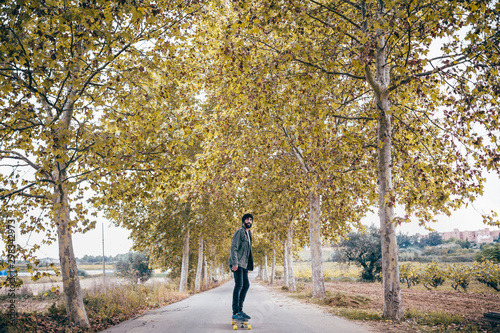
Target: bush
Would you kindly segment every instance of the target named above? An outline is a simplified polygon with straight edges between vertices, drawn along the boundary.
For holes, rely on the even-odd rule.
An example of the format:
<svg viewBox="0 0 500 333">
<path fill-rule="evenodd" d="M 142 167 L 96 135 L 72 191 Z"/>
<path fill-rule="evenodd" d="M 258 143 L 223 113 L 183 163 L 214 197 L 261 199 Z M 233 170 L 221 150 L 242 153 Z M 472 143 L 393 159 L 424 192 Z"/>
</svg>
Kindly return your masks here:
<svg viewBox="0 0 500 333">
<path fill-rule="evenodd" d="M 437 263 L 433 261 L 433 262 L 427 265 L 424 271 L 421 275 L 421 280 L 423 284 L 427 289 L 431 289 L 430 287 L 436 288 L 444 283 L 445 279 L 445 272 L 441 269 L 438 267 Z"/>
<path fill-rule="evenodd" d="M 86 270 L 78 269 L 78 276 L 84 277 L 88 277 L 88 274 Z"/>
<path fill-rule="evenodd" d="M 418 284 L 420 280 L 420 276 L 418 270 L 411 264 L 404 264 L 400 265 L 400 282 L 406 282 L 406 283 L 409 289 L 412 285 L 414 285 Z"/>
<path fill-rule="evenodd" d="M 485 244 L 480 252 L 475 255 L 477 261 L 481 261 L 488 260 L 495 263 L 500 263 L 500 243 L 497 243 L 493 244 Z"/>
<path fill-rule="evenodd" d="M 474 274 L 471 266 L 469 265 L 457 264 L 449 265 L 446 269 L 447 276 L 452 282 L 451 286 L 456 290 L 460 287 L 466 292 L 472 278 Z"/>
<path fill-rule="evenodd" d="M 124 277 L 135 283 L 139 281 L 144 282 L 148 280 L 152 276 L 152 271 L 149 267 L 149 260 L 144 254 L 140 253 L 129 253 L 126 257 L 118 259 L 116 266 L 117 275 Z"/>
<path fill-rule="evenodd" d="M 380 234 L 378 229 L 373 225 L 368 228 L 367 233 L 355 232 L 349 233 L 346 239 L 341 242 L 341 248 L 338 252 L 340 258 L 344 261 L 354 262 L 360 265 L 363 269 L 361 275 L 361 279 L 369 281 L 374 281 L 377 274 L 381 272 L 382 268 L 381 261 L 382 258 Z"/>
<path fill-rule="evenodd" d="M 494 263 L 494 262 L 487 260 L 480 262 L 475 262 L 473 266 L 475 276 L 478 281 L 496 290 L 496 291 L 500 291 L 500 265 Z"/>
</svg>

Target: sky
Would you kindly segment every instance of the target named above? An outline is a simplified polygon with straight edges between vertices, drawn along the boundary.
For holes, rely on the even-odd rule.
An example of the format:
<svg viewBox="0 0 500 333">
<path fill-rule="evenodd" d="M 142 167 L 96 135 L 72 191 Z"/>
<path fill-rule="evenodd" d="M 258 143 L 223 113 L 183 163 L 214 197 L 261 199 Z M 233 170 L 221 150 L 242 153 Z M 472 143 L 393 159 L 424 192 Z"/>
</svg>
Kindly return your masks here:
<svg viewBox="0 0 500 333">
<path fill-rule="evenodd" d="M 487 180 L 483 197 L 478 198 L 473 207 L 469 205 L 469 207 L 455 212 L 449 217 L 443 216 L 438 216 L 438 222 L 430 225 L 434 230 L 439 232 L 452 231 L 455 227 L 462 231 L 467 230 L 472 231 L 487 228 L 491 230 L 495 230 L 500 228 L 483 225 L 481 212 L 488 212 L 494 210 L 500 213 L 500 178 L 495 174 L 491 173 L 487 175 Z M 103 230 L 104 232 L 104 254 L 107 256 L 114 256 L 120 254 L 126 253 L 132 248 L 132 240 L 129 239 L 130 233 L 128 230 L 115 226 L 104 218 L 100 217 L 97 222 L 96 228 L 84 234 L 73 234 L 73 243 L 75 256 L 78 258 L 88 255 L 98 256 L 103 254 Z M 404 224 L 396 229 L 398 233 L 400 231 L 411 235 L 418 233 L 428 235 L 429 231 L 419 225 L 415 222 Z M 58 258 L 58 248 L 57 243 L 50 246 L 43 246 L 38 253 L 38 258 Z M 19 241 L 22 246 L 32 246 L 40 242 L 42 236 L 34 234 L 28 236 L 26 235 L 18 236 Z M 372 214 L 363 220 L 363 224 L 367 225 L 374 224 L 378 226 L 379 222 L 377 214 Z M 256 227 L 258 227 L 258 214 L 256 214 Z"/>
</svg>

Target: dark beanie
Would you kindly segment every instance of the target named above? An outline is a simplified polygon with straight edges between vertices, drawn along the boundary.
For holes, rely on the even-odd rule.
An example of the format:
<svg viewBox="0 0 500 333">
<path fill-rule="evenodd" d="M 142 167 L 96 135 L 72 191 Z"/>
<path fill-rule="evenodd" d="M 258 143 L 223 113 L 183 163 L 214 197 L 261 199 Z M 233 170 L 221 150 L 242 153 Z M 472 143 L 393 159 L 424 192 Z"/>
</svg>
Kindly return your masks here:
<svg viewBox="0 0 500 333">
<path fill-rule="evenodd" d="M 253 217 L 252 214 L 246 213 L 248 214 L 244 214 L 242 218 L 242 223 L 244 223 L 247 218 L 252 218 L 253 221 Z"/>
</svg>

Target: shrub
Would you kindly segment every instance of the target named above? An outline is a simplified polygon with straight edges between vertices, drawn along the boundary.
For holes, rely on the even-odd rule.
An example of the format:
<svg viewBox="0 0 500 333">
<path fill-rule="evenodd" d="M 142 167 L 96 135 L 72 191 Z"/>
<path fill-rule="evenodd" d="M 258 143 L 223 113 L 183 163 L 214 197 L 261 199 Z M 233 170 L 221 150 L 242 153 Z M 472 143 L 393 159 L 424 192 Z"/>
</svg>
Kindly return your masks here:
<svg viewBox="0 0 500 333">
<path fill-rule="evenodd" d="M 445 279 L 445 272 L 441 269 L 438 267 L 437 263 L 433 261 L 429 264 L 426 267 L 424 271 L 421 275 L 421 280 L 423 284 L 427 289 L 431 289 L 430 287 L 436 288 L 444 283 Z"/>
<path fill-rule="evenodd" d="M 477 261 L 481 261 L 488 260 L 495 263 L 500 263 L 500 243 L 496 243 L 494 244 L 485 244 L 480 252 L 476 254 L 476 259 Z"/>
<path fill-rule="evenodd" d="M 418 284 L 420 280 L 420 276 L 418 270 L 411 264 L 404 264 L 400 265 L 400 282 L 406 282 L 406 283 L 409 289 L 412 285 L 414 285 Z"/>
<path fill-rule="evenodd" d="M 456 290 L 460 287 L 466 292 L 472 278 L 474 274 L 471 265 L 456 264 L 452 264 L 454 265 L 449 265 L 446 269 L 447 276 L 452 282 L 451 286 Z"/>
<path fill-rule="evenodd" d="M 86 270 L 78 269 L 78 276 L 84 277 L 88 277 L 88 274 Z"/>
<path fill-rule="evenodd" d="M 376 276 L 382 269 L 381 259 L 382 259 L 380 234 L 378 229 L 373 225 L 368 228 L 367 233 L 357 232 L 352 232 L 348 234 L 347 238 L 341 242 L 341 247 L 338 251 L 339 257 L 344 261 L 354 262 L 362 267 L 361 278 L 368 281 L 374 281 Z"/>
<path fill-rule="evenodd" d="M 500 266 L 489 260 L 487 260 L 480 262 L 475 262 L 473 266 L 475 276 L 478 281 L 496 290 L 496 291 L 500 291 Z"/>
<path fill-rule="evenodd" d="M 139 281 L 144 282 L 148 280 L 152 275 L 152 271 L 149 267 L 149 260 L 144 254 L 140 253 L 130 253 L 124 258 L 120 258 L 116 265 L 117 274 L 130 280 L 135 283 Z"/>
</svg>

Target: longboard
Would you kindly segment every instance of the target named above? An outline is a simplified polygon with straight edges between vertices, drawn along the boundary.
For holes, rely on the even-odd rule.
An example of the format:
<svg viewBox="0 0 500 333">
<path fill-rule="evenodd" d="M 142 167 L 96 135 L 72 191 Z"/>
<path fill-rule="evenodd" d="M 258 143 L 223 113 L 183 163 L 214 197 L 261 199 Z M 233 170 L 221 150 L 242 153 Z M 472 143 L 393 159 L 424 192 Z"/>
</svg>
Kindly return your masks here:
<svg viewBox="0 0 500 333">
<path fill-rule="evenodd" d="M 251 326 L 252 325 L 248 324 L 248 320 L 243 321 L 239 320 L 232 319 L 231 325 L 232 323 L 233 327 L 233 330 L 237 330 L 239 326 L 241 328 L 247 328 L 245 329 L 251 330 Z"/>
</svg>

